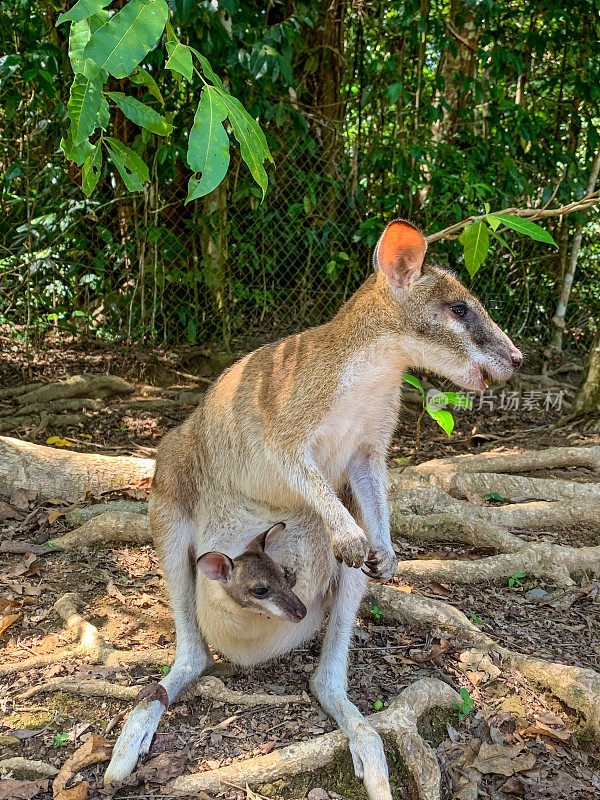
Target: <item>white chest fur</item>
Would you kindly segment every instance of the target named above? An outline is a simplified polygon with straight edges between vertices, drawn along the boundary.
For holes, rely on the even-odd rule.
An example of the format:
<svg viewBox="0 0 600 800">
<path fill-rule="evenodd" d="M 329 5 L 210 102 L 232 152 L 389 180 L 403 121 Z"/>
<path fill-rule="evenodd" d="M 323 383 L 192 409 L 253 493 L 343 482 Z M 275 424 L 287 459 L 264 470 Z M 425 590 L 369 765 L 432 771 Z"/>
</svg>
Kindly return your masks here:
<svg viewBox="0 0 600 800">
<path fill-rule="evenodd" d="M 336 489 L 352 456 L 362 446 L 369 445 L 376 449 L 386 446 L 395 422 L 399 404 L 402 373 L 407 360 L 393 337 L 382 337 L 352 358 L 342 372 L 332 405 L 316 429 L 312 438 L 310 450 L 314 462 Z"/>
</svg>

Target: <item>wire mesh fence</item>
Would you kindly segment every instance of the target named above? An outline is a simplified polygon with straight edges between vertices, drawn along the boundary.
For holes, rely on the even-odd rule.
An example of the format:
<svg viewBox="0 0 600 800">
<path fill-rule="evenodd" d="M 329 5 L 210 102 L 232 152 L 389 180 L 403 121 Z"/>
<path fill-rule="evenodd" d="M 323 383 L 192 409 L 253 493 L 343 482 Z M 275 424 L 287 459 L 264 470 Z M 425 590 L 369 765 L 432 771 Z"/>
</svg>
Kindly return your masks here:
<svg viewBox="0 0 600 800">
<path fill-rule="evenodd" d="M 115 197 L 115 186 L 110 177 L 92 199 L 86 200 L 75 183 L 65 182 L 62 155 L 48 145 L 40 122 L 39 147 L 17 154 L 8 138 L 2 140 L 5 165 L 0 226 L 0 324 L 5 335 L 39 343 L 50 336 L 65 342 L 97 337 L 110 341 L 154 342 L 172 346 L 205 342 L 220 347 L 242 348 L 328 320 L 370 271 L 370 250 L 383 222 L 368 215 L 368 203 L 358 204 L 351 189 L 350 170 L 335 177 L 324 175 L 318 160 L 301 146 L 280 152 L 264 203 L 258 190 L 244 179 L 244 168 L 236 163 L 225 182 L 207 198 L 185 205 L 185 179 L 176 175 L 166 182 L 155 178 L 142 194 Z M 530 247 L 513 255 L 491 255 L 472 287 L 510 334 L 522 340 L 546 341 L 556 301 L 556 277 L 541 255 L 532 261 Z M 600 299 L 585 277 L 576 284 L 568 318 L 567 347 L 586 347 L 600 312 Z M 460 271 L 460 246 L 454 242 L 436 246 L 431 258 Z M 598 270 L 593 257 L 588 268 Z"/>
</svg>

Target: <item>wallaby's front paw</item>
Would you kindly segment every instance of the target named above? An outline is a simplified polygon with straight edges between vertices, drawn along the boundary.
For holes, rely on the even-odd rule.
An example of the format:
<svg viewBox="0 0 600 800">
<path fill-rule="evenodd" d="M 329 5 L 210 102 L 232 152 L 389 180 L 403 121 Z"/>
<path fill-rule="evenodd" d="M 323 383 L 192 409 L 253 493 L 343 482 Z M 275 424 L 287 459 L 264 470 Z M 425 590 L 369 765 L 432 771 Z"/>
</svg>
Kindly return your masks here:
<svg viewBox="0 0 600 800">
<path fill-rule="evenodd" d="M 375 548 L 371 549 L 366 560 L 364 569 L 363 570 L 367 576 L 373 579 L 383 581 L 387 581 L 394 575 L 398 563 L 398 559 L 392 547 L 387 545 L 387 547 Z"/>
<path fill-rule="evenodd" d="M 352 527 L 346 527 L 335 532 L 332 540 L 333 552 L 337 560 L 351 567 L 357 568 L 362 566 L 368 554 L 370 545 L 369 540 L 366 534 L 357 524 Z"/>
</svg>

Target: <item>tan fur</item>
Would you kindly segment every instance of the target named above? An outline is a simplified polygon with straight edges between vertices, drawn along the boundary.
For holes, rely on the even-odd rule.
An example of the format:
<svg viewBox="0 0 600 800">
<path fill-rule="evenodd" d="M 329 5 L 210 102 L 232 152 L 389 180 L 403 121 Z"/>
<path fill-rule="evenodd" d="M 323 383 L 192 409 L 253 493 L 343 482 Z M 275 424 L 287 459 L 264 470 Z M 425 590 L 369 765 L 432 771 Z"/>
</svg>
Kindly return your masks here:
<svg viewBox="0 0 600 800">
<path fill-rule="evenodd" d="M 314 693 L 348 736 L 357 776 L 368 773 L 372 799 L 391 800 L 382 741 L 346 696 L 346 662 L 355 615 L 366 583 L 359 566 L 372 577 L 389 578 L 398 563 L 389 536 L 386 457 L 399 409 L 403 371 L 411 366 L 432 370 L 467 388 L 484 388 L 484 375 L 498 380 L 507 378 L 523 358 L 478 302 L 454 276 L 434 267 L 421 266 L 427 242 L 411 224 L 396 220 L 383 233 L 375 252 L 375 271 L 329 323 L 263 347 L 235 363 L 210 388 L 203 403 L 185 423 L 165 436 L 159 449 L 150 509 L 152 530 L 171 597 L 177 634 L 177 656 L 171 672 L 161 681 L 170 700 L 210 665 L 207 641 L 238 664 L 255 664 L 289 651 L 316 632 L 329 605 L 331 610 L 320 663 L 310 679 Z M 281 520 L 287 525 L 271 557 L 298 574 L 294 592 L 308 611 L 299 623 L 264 616 L 243 608 L 199 571 L 197 580 L 191 567 L 199 555 L 213 550 L 236 559 L 260 530 Z M 116 745 L 106 780 L 119 779 L 130 773 L 140 752 L 146 752 L 164 709 L 157 701 L 147 707 L 134 709 Z M 469 314 L 459 320 L 457 304 L 464 304 Z"/>
</svg>

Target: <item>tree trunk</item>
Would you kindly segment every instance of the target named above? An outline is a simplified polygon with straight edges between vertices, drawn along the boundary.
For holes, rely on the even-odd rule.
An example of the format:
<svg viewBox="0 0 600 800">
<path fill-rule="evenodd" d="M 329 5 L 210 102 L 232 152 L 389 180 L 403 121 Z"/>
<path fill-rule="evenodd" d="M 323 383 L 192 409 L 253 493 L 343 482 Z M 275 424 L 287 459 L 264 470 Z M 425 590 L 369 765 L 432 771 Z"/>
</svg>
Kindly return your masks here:
<svg viewBox="0 0 600 800">
<path fill-rule="evenodd" d="M 583 224 L 578 222 L 575 227 L 567 268 L 563 281 L 561 293 L 552 323 L 554 328 L 552 346 L 559 353 L 562 349 L 562 341 L 565 325 L 565 319 L 568 302 L 573 282 L 583 235 Z M 594 192 L 600 170 L 600 148 L 594 160 L 590 174 L 586 191 L 587 196 Z"/>
<path fill-rule="evenodd" d="M 587 363 L 573 405 L 573 412 L 577 412 L 596 411 L 600 410 L 600 329 L 596 335 L 589 353 Z"/>
</svg>

